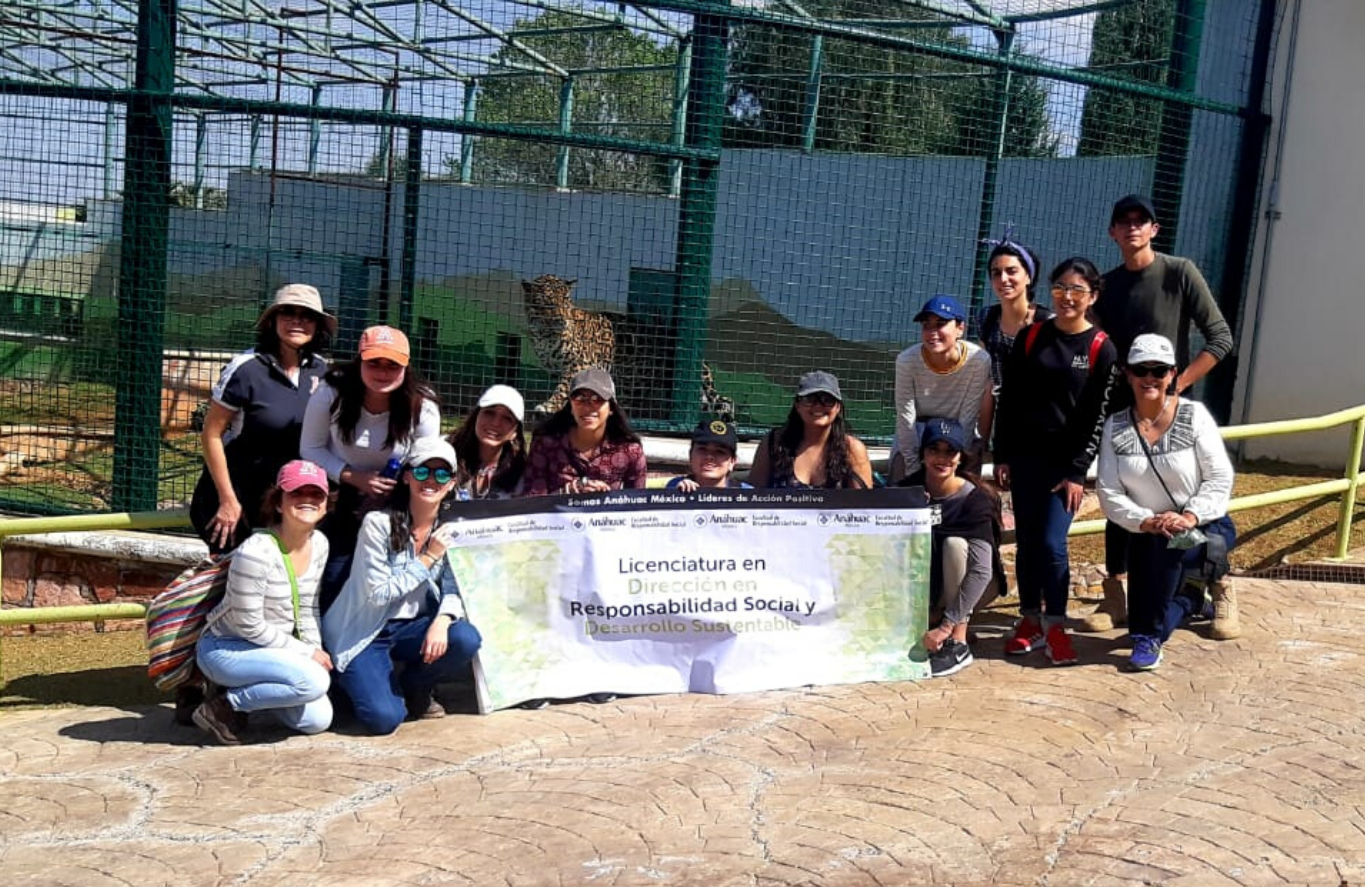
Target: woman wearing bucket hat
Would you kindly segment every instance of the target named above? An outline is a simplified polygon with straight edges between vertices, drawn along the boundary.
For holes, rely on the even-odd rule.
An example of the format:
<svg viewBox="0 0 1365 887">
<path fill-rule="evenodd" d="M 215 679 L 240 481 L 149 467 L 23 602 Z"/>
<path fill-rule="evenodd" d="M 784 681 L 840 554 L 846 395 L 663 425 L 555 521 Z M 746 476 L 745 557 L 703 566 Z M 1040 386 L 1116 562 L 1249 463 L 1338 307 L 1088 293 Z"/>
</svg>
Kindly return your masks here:
<svg viewBox="0 0 1365 887">
<path fill-rule="evenodd" d="M 489 498 L 508 498 L 520 494 L 526 463 L 526 444 L 523 420 L 525 409 L 524 399 L 516 389 L 507 385 L 497 384 L 488 388 L 480 397 L 474 409 L 448 438 L 459 460 L 455 490 L 446 501 L 447 508 L 455 502 Z"/>
<path fill-rule="evenodd" d="M 239 744 L 242 714 L 267 711 L 290 729 L 310 734 L 328 729 L 333 712 L 327 695 L 332 661 L 324 650 L 318 619 L 317 592 L 328 551 L 327 539 L 315 529 L 327 511 L 329 496 L 327 476 L 318 465 L 294 459 L 280 469 L 275 484 L 266 492 L 264 511 L 270 514 L 269 531 L 249 536 L 236 551 L 231 563 L 223 599 L 211 612 L 195 649 L 198 666 L 216 689 L 193 713 L 193 722 L 224 744 Z"/>
<path fill-rule="evenodd" d="M 454 488 L 457 457 L 449 443 L 436 436 L 418 439 L 405 454 L 400 478 L 384 509 L 364 516 L 353 567 L 341 595 L 322 618 L 323 637 L 336 662 L 337 682 L 349 697 L 361 724 L 373 734 L 390 734 L 406 719 L 441 717 L 446 713 L 434 695 L 437 684 L 451 680 L 466 669 L 481 645 L 481 635 L 467 620 L 457 584 L 445 555 L 455 523 L 441 523 L 440 505 Z"/>
<path fill-rule="evenodd" d="M 624 408 L 617 402 L 614 381 L 606 369 L 590 368 L 577 373 L 570 381 L 570 397 L 561 409 L 547 418 L 536 431 L 532 441 L 525 478 L 525 489 L 528 495 L 589 493 L 620 489 L 643 489 L 647 480 L 647 465 L 642 443 L 632 428 Z"/>
<path fill-rule="evenodd" d="M 300 447 L 302 456 L 321 465 L 340 488 L 337 507 L 323 526 L 331 544 L 331 557 L 322 590 L 324 611 L 344 583 L 363 514 L 381 505 L 397 485 L 396 469 L 416 440 L 440 435 L 440 417 L 436 394 L 410 365 L 409 339 L 400 331 L 386 326 L 372 326 L 361 333 L 357 358 L 330 370 L 305 411 Z"/>
<path fill-rule="evenodd" d="M 251 528 L 261 526 L 261 499 L 283 465 L 299 455 L 301 431 L 307 404 L 328 366 L 322 355 L 336 330 L 336 318 L 326 312 L 317 289 L 305 284 L 290 284 L 279 289 L 256 323 L 257 346 L 233 359 L 222 372 L 213 391 L 201 438 L 205 467 L 192 497 L 190 512 L 192 526 L 215 554 L 232 550 L 250 534 Z"/>
<path fill-rule="evenodd" d="M 783 426 L 772 431 L 758 444 L 748 479 L 757 488 L 787 488 L 866 489 L 872 486 L 872 470 L 866 447 L 853 433 L 844 415 L 842 395 L 837 377 L 825 371 L 811 371 L 800 378 L 792 407 Z"/>
<path fill-rule="evenodd" d="M 1110 417 L 1105 423 L 1100 450 L 1097 488 L 1106 517 L 1129 532 L 1130 571 L 1128 588 L 1129 632 L 1132 641 L 1131 666 L 1136 670 L 1153 670 L 1161 663 L 1164 644 L 1186 616 L 1201 614 L 1213 616 L 1212 635 L 1219 640 L 1239 637 L 1240 627 L 1226 557 L 1236 541 L 1235 528 L 1226 513 L 1235 474 L 1216 424 L 1202 403 L 1183 399 L 1172 389 L 1177 371 L 1175 350 L 1170 340 L 1155 334 L 1137 335 L 1128 354 L 1125 374 L 1135 405 Z"/>
</svg>

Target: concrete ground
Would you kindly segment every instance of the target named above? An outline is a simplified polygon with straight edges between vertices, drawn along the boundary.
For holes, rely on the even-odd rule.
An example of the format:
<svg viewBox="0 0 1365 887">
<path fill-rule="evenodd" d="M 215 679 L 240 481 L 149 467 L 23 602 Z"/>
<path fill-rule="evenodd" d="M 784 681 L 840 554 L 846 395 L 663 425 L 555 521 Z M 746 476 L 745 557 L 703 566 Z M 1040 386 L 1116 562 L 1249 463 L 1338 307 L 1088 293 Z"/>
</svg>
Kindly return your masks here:
<svg viewBox="0 0 1365 887">
<path fill-rule="evenodd" d="M 169 708 L 39 710 L 0 719 L 0 879 L 4 885 L 708 885 L 1337 885 L 1365 883 L 1365 595 L 1354 585 L 1242 580 L 1245 636 L 1222 644 L 1182 629 L 1168 646 L 1165 665 L 1155 674 L 1129 674 L 1121 635 L 1077 637 L 1082 665 L 1052 669 L 1038 655 L 1005 661 L 995 626 L 981 625 L 977 664 L 956 676 L 926 683 L 829 687 L 729 697 L 661 696 L 407 723 L 393 737 L 267 735 L 240 749 L 204 745 L 200 732 L 172 725 Z"/>
</svg>

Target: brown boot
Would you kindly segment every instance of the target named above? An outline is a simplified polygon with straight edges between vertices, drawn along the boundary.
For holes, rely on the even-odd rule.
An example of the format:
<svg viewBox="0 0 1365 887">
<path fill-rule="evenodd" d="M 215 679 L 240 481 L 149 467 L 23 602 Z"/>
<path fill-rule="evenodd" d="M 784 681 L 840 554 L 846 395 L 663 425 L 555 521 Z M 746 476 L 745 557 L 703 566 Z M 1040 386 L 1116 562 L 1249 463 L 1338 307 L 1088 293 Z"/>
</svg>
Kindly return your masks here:
<svg viewBox="0 0 1365 887">
<path fill-rule="evenodd" d="M 1241 636 L 1241 628 L 1234 584 L 1231 576 L 1226 576 L 1210 584 L 1209 588 L 1213 603 L 1214 613 L 1210 633 L 1211 637 L 1218 640 L 1230 640 Z"/>
<path fill-rule="evenodd" d="M 1126 592 L 1124 584 L 1121 580 L 1107 576 L 1102 582 L 1104 598 L 1096 610 L 1082 621 L 1083 630 L 1090 632 L 1103 632 L 1127 625 L 1127 615 Z"/>
</svg>

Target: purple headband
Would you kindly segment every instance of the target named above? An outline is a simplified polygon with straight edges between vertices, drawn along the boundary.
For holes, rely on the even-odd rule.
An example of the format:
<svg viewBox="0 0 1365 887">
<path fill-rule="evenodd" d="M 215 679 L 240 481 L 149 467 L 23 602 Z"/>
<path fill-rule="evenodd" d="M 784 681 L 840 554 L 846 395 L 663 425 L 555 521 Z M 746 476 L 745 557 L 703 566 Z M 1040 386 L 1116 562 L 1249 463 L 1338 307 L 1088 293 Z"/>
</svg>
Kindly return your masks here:
<svg viewBox="0 0 1365 887">
<path fill-rule="evenodd" d="M 1025 247 L 1014 239 L 1014 227 L 1011 223 L 1006 226 L 1005 233 L 1001 239 L 982 239 L 982 243 L 993 248 L 1003 247 L 1009 249 L 1018 257 L 1028 273 L 1031 281 L 1038 280 L 1035 264 L 1028 251 Z"/>
</svg>

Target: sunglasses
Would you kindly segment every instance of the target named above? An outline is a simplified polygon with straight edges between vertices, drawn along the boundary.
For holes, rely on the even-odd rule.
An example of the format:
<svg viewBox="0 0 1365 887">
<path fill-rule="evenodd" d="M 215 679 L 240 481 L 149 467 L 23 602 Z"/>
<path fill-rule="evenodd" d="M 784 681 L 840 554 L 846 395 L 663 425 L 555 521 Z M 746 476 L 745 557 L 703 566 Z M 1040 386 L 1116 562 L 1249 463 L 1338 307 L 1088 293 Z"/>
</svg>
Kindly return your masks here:
<svg viewBox="0 0 1365 887">
<path fill-rule="evenodd" d="M 580 390 L 571 394 L 571 400 L 576 403 L 593 406 L 599 406 L 607 402 L 599 395 L 593 392 L 585 390 Z"/>
<path fill-rule="evenodd" d="M 1129 371 L 1135 378 L 1144 378 L 1148 377 L 1161 378 L 1165 376 L 1171 371 L 1172 367 L 1164 365 L 1138 365 L 1129 367 Z"/>
<path fill-rule="evenodd" d="M 819 392 L 797 397 L 797 402 L 809 405 L 816 405 L 824 407 L 830 407 L 836 404 L 840 403 L 839 399 L 828 393 L 824 392 Z"/>
<path fill-rule="evenodd" d="M 427 466 L 417 466 L 409 469 L 409 472 L 414 479 L 419 482 L 424 482 L 433 476 L 437 483 L 443 485 L 452 481 L 454 477 L 453 471 L 446 468 L 431 468 Z"/>
</svg>

